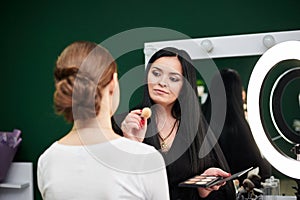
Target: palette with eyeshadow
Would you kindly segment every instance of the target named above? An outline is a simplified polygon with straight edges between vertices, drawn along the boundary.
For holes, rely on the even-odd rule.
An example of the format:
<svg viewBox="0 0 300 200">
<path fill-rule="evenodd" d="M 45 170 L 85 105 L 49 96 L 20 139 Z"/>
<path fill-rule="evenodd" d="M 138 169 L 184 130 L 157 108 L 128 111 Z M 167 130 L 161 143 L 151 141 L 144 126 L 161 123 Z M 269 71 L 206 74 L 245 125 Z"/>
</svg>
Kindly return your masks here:
<svg viewBox="0 0 300 200">
<path fill-rule="evenodd" d="M 234 174 L 228 177 L 224 178 L 219 176 L 203 175 L 197 175 L 179 184 L 180 187 L 206 187 L 204 188 L 215 186 L 213 185 L 221 184 L 227 181 L 235 179 L 241 176 L 252 169 L 254 167 L 250 167 L 252 168 L 249 168 L 240 172 Z"/>
</svg>

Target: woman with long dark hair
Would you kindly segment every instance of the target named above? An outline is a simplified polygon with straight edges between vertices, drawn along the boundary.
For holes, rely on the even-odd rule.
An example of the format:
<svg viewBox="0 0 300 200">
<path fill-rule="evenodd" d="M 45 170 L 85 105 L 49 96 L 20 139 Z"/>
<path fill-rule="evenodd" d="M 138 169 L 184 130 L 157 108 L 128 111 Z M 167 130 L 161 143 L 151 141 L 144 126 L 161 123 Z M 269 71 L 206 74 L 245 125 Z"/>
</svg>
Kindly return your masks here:
<svg viewBox="0 0 300 200">
<path fill-rule="evenodd" d="M 177 186 L 179 183 L 198 174 L 204 174 L 224 176 L 225 177 L 230 175 L 224 171 L 229 171 L 225 158 L 212 133 L 208 131 L 206 122 L 203 116 L 197 94 L 196 83 L 196 72 L 189 55 L 184 51 L 169 47 L 157 51 L 150 59 L 146 69 L 146 76 L 143 99 L 140 105 L 129 113 L 125 118 L 120 119 L 120 116 L 115 116 L 116 123 L 121 122 L 122 134 L 126 137 L 151 145 L 160 151 L 164 158 L 167 166 L 167 171 L 170 195 L 171 199 L 186 199 L 190 200 L 199 199 L 235 199 L 235 194 L 233 184 L 229 183 L 208 188 L 186 188 Z M 146 132 L 143 132 L 144 124 L 148 122 L 140 116 L 142 107 L 150 107 L 153 113 L 148 125 Z M 209 139 L 204 143 L 204 139 L 207 134 Z"/>
<path fill-rule="evenodd" d="M 259 174 L 263 180 L 271 175 L 271 167 L 267 161 L 262 156 L 255 142 L 245 115 L 243 95 L 244 88 L 239 74 L 236 70 L 225 68 L 220 70 L 220 73 L 226 94 L 226 99 L 222 98 L 215 98 L 214 108 L 216 116 L 220 114 L 219 110 L 220 110 L 219 106 L 226 106 L 226 111 L 225 122 L 218 141 L 223 152 L 227 160 L 231 173 L 236 173 L 250 167 L 259 167 Z M 209 97 L 204 107 L 207 110 L 204 112 L 208 122 L 210 121 L 211 111 L 211 100 Z M 215 91 L 220 85 L 214 76 L 211 82 L 210 91 Z M 248 176 L 244 175 L 239 178 L 240 184 Z"/>
</svg>

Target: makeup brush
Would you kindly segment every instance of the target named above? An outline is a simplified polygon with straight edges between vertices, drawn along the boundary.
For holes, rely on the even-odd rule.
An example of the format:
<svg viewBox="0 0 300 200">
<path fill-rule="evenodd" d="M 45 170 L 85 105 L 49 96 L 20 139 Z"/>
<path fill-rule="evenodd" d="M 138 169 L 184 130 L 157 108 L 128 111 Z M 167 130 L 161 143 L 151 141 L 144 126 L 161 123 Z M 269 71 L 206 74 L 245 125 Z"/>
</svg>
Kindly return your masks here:
<svg viewBox="0 0 300 200">
<path fill-rule="evenodd" d="M 152 113 L 150 108 L 146 107 L 142 109 L 141 117 L 144 117 L 142 118 L 146 119 L 150 118 Z"/>
<path fill-rule="evenodd" d="M 250 191 L 252 191 L 255 186 L 253 182 L 249 179 L 245 179 L 243 182 L 243 185 L 245 189 L 249 192 Z"/>
</svg>

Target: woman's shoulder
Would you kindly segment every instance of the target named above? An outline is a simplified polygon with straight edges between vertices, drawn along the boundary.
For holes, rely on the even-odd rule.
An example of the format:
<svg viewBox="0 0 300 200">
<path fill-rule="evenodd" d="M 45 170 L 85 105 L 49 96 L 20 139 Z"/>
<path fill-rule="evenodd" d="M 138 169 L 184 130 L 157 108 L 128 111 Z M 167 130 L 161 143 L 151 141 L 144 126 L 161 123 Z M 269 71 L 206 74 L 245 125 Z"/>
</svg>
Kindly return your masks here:
<svg viewBox="0 0 300 200">
<path fill-rule="evenodd" d="M 61 144 L 57 141 L 55 141 L 39 156 L 39 161 L 47 159 L 47 160 L 52 159 L 57 159 L 67 155 L 73 154 L 77 154 L 81 152 L 83 152 L 85 147 L 81 145 L 73 145 Z"/>
<path fill-rule="evenodd" d="M 158 151 L 152 146 L 141 142 L 133 141 L 124 137 L 121 137 L 119 140 L 119 144 L 118 144 L 120 148 L 125 148 L 132 153 L 144 154 L 153 153 L 158 153 Z"/>
<path fill-rule="evenodd" d="M 51 145 L 47 147 L 41 155 L 42 156 L 47 154 L 56 149 L 58 145 L 58 142 L 56 141 L 54 142 L 51 144 L 49 144 Z"/>
<path fill-rule="evenodd" d="M 54 154 L 53 152 L 56 151 L 58 144 L 58 142 L 56 141 L 50 145 L 46 150 L 43 150 L 45 151 L 41 153 L 38 159 L 38 165 L 42 165 L 40 164 L 46 161 L 44 160 L 46 160 Z"/>
<path fill-rule="evenodd" d="M 111 142 L 113 148 L 115 149 L 112 151 L 116 153 L 114 157 L 118 164 L 118 169 L 122 169 L 122 171 L 126 170 L 125 171 L 138 174 L 142 173 L 142 174 L 152 173 L 160 170 L 165 168 L 165 164 L 162 155 L 153 147 L 149 145 L 135 141 L 122 137 L 118 139 Z"/>
</svg>

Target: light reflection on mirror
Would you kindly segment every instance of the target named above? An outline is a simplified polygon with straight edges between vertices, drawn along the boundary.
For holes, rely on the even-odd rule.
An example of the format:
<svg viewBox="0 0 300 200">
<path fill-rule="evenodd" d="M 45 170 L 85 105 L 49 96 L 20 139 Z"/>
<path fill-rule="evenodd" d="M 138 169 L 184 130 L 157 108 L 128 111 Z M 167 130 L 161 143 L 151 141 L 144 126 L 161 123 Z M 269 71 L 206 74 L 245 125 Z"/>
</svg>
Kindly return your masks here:
<svg viewBox="0 0 300 200">
<path fill-rule="evenodd" d="M 300 130 L 296 128 L 295 121 L 300 121 L 300 114 L 299 97 L 300 77 L 293 79 L 289 84 L 288 84 L 284 90 L 282 95 L 282 99 L 281 104 L 283 117 L 285 121 L 285 122 L 290 129 L 298 137 L 300 137 Z"/>
<path fill-rule="evenodd" d="M 298 66 L 300 66 L 300 61 L 296 60 L 285 60 L 281 61 L 274 66 L 272 68 L 266 76 L 263 84 L 261 93 L 260 110 L 263 120 L 264 129 L 269 139 L 272 143 L 275 148 L 282 153 L 292 158 L 295 158 L 295 155 L 290 151 L 294 145 L 293 139 L 289 138 L 287 131 L 283 131 L 283 129 L 288 129 L 289 134 L 293 135 L 297 133 L 292 129 L 292 119 L 297 116 L 300 112 L 297 113 L 298 109 L 295 106 L 297 99 L 292 97 L 296 97 L 299 91 L 299 86 L 300 84 L 296 85 L 298 78 L 296 78 L 293 80 L 284 80 L 288 84 L 280 86 L 281 94 L 277 92 L 272 96 L 271 93 L 272 89 L 278 91 L 278 84 L 275 84 L 277 80 L 283 82 L 281 76 L 285 73 L 290 70 L 292 74 L 295 74 L 293 69 Z M 274 113 L 277 114 L 282 121 L 277 123 L 274 118 Z M 273 104 L 276 103 L 277 105 L 273 105 L 273 110 L 270 104 L 268 103 L 272 102 L 271 95 L 273 98 Z"/>
</svg>

